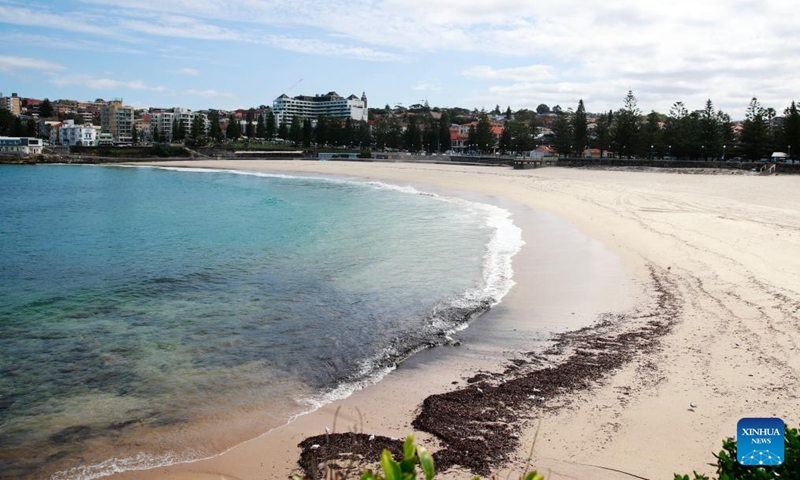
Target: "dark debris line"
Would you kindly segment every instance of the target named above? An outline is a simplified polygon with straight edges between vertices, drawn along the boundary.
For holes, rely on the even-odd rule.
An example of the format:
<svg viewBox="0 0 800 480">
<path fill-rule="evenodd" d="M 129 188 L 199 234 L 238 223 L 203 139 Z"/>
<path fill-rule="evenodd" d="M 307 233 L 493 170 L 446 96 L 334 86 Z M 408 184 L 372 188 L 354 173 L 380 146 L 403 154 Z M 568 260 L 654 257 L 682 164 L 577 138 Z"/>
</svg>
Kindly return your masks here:
<svg viewBox="0 0 800 480">
<path fill-rule="evenodd" d="M 604 315 L 600 322 L 593 326 L 555 336 L 553 345 L 541 354 L 530 352 L 527 360 L 513 360 L 505 372 L 493 374 L 481 373 L 469 379 L 466 387 L 446 393 L 431 395 L 425 399 L 419 413 L 412 423 L 415 429 L 432 434 L 441 441 L 442 448 L 433 454 L 439 472 L 458 465 L 480 475 L 489 475 L 492 468 L 502 465 L 519 446 L 519 430 L 535 409 L 555 411 L 564 404 L 555 405 L 554 399 L 587 389 L 610 372 L 629 362 L 638 354 L 650 352 L 657 348 L 661 337 L 670 331 L 680 317 L 680 304 L 674 286 L 651 266 L 651 279 L 656 301 L 651 312 L 643 314 Z M 318 478 L 323 464 L 340 462 L 336 468 L 342 468 L 342 462 L 355 457 L 366 462 L 377 462 L 384 447 L 398 456 L 402 449 L 402 441 L 379 436 L 371 441 L 364 434 L 342 433 L 307 438 L 298 446 L 303 450 L 299 462 L 307 478 Z M 550 361 L 569 353 L 564 361 L 554 366 Z"/>
</svg>

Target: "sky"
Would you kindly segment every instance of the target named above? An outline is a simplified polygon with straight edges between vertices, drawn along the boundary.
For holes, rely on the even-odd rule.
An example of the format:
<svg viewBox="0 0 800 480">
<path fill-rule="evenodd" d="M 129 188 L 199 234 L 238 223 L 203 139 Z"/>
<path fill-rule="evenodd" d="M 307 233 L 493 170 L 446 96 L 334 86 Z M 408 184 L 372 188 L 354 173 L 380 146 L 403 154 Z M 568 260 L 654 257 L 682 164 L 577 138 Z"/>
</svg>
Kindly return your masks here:
<svg viewBox="0 0 800 480">
<path fill-rule="evenodd" d="M 367 94 L 370 106 L 428 104 L 441 107 L 534 109 L 541 103 L 575 109 L 580 98 L 591 113 L 621 108 L 626 93 L 632 89 L 641 110 L 667 112 L 675 101 L 682 101 L 690 111 L 703 108 L 708 98 L 734 118 L 742 118 L 751 97 L 780 112 L 799 96 L 800 30 L 796 3 L 791 0 L 489 0 L 74 0 L 32 1 L 0 0 L 0 91 L 4 96 L 16 91 L 22 97 L 86 100 L 120 98 L 134 107 L 245 108 L 270 105 L 278 95 Z"/>
</svg>

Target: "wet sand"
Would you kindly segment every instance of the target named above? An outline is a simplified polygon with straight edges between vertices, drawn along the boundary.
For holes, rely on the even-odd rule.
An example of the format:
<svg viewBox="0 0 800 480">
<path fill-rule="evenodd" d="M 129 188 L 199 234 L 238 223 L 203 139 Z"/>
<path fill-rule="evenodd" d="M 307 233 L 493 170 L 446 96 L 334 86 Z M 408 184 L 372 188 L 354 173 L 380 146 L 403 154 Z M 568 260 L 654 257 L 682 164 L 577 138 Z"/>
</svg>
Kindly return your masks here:
<svg viewBox="0 0 800 480">
<path fill-rule="evenodd" d="M 518 171 L 502 168 L 429 165 L 291 161 L 168 162 L 160 165 L 200 167 L 354 177 L 414 186 L 424 191 L 485 199 L 511 209 L 527 244 L 514 260 L 516 285 L 502 303 L 457 336 L 463 345 L 420 352 L 379 383 L 208 460 L 119 475 L 123 478 L 283 478 L 299 471 L 300 441 L 331 429 L 400 438 L 411 432 L 432 451 L 440 453 L 440 464 L 453 463 L 445 478 L 466 478 L 466 468 L 478 472 L 519 473 L 526 463 L 535 431 L 540 426 L 531 465 L 554 478 L 671 478 L 673 472 L 707 471 L 722 438 L 733 435 L 736 421 L 743 416 L 780 416 L 790 425 L 798 425 L 798 355 L 800 298 L 800 179 L 795 177 L 716 176 L 558 169 Z M 464 434 L 487 453 L 476 464 L 458 460 Z M 451 425 L 463 425 L 479 415 L 477 430 L 447 433 Z M 448 400 L 467 409 L 447 410 Z"/>
</svg>

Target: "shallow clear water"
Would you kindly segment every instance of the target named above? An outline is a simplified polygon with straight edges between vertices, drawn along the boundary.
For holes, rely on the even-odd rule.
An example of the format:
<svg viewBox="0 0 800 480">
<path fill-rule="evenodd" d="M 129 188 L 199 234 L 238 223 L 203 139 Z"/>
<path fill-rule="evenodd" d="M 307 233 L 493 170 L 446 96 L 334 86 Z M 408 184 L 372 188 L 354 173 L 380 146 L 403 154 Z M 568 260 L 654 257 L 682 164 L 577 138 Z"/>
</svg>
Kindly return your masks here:
<svg viewBox="0 0 800 480">
<path fill-rule="evenodd" d="M 314 405 L 344 395 L 363 382 L 377 378 L 404 357 L 462 324 L 478 305 L 494 302 L 510 288 L 510 257 L 519 245 L 519 233 L 501 209 L 426 195 L 378 184 L 226 172 L 63 166 L 1 166 L 0 179 L 0 478 L 51 475 L 90 478 L 109 472 L 208 456 L 238 440 L 207 433 L 215 427 L 244 417 L 251 428 L 265 430 Z"/>
</svg>

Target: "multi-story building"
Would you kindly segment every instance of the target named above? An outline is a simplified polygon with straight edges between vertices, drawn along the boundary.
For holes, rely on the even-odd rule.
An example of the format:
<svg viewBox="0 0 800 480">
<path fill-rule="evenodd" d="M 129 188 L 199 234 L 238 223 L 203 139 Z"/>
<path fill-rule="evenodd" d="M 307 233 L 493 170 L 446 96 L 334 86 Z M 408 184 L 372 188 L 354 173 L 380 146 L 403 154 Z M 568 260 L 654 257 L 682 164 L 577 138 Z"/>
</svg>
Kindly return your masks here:
<svg viewBox="0 0 800 480">
<path fill-rule="evenodd" d="M 42 140 L 37 138 L 17 137 L 0 137 L 0 155 L 27 156 L 33 154 L 41 154 L 43 150 L 43 144 Z"/>
<path fill-rule="evenodd" d="M 291 98 L 285 94 L 274 100 L 273 104 L 277 125 L 284 123 L 290 124 L 295 116 L 304 118 L 315 119 L 319 116 L 331 117 L 344 119 L 348 118 L 359 121 L 368 121 L 368 107 L 367 98 L 364 92 L 360 99 L 354 95 L 344 98 L 334 92 L 329 92 L 328 94 L 311 96 L 298 96 Z"/>
<path fill-rule="evenodd" d="M 206 135 L 209 130 L 209 120 L 207 114 L 203 112 L 193 112 L 189 109 L 177 107 L 167 110 L 153 110 L 150 114 L 150 128 L 153 134 L 157 128 L 160 139 L 175 140 L 177 132 L 174 132 L 174 126 L 181 125 L 184 129 L 185 135 L 192 135 L 196 119 L 200 117 L 201 134 Z"/>
<path fill-rule="evenodd" d="M 73 120 L 65 120 L 59 128 L 59 143 L 63 146 L 96 146 L 97 142 L 97 131 L 95 127 L 89 124 L 80 125 L 76 125 Z"/>
<path fill-rule="evenodd" d="M 101 127 L 102 133 L 108 133 L 112 135 L 114 144 L 132 144 L 132 132 L 134 117 L 134 107 L 124 106 L 121 99 L 108 101 L 101 109 Z"/>
<path fill-rule="evenodd" d="M 21 111 L 21 99 L 19 98 L 17 93 L 12 93 L 11 97 L 4 97 L 0 93 L 0 108 L 2 108 L 11 111 L 12 114 L 16 115 L 20 115 Z"/>
</svg>

